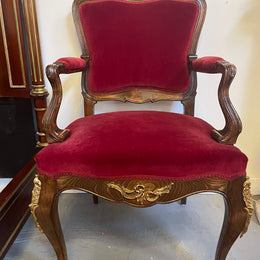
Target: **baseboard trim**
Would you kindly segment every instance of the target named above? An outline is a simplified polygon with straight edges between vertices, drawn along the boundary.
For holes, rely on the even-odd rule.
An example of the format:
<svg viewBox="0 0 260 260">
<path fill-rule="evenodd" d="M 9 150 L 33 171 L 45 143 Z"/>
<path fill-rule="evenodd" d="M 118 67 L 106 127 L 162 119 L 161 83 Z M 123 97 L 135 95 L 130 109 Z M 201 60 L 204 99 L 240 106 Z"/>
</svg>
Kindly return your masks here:
<svg viewBox="0 0 260 260">
<path fill-rule="evenodd" d="M 31 199 L 31 194 L 33 186 L 33 179 L 36 172 L 35 162 L 31 159 L 26 165 L 12 180 L 3 190 L 0 194 L 0 228 L 1 232 L 0 241 L 0 260 L 2 260 L 13 243 L 30 214 L 28 207 Z"/>
</svg>

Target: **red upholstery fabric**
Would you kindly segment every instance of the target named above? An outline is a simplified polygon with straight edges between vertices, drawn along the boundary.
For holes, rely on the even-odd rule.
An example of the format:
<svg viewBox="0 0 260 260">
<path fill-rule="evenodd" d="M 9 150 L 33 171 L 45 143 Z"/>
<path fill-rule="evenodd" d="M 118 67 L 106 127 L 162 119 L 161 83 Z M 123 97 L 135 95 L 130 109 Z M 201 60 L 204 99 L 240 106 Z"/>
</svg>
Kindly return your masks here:
<svg viewBox="0 0 260 260">
<path fill-rule="evenodd" d="M 194 30 L 197 21 L 199 10 L 198 4 L 194 1 L 166 0 L 133 1 L 115 0 L 98 0 L 96 1 L 88 1 L 81 4 L 80 9 L 80 15 L 90 55 L 90 62 L 88 80 L 88 86 L 89 90 L 95 93 L 106 93 L 139 87 L 144 88 L 155 89 L 179 93 L 184 92 L 189 88 L 190 78 L 187 63 L 187 59 Z"/>
<path fill-rule="evenodd" d="M 209 57 L 204 57 L 197 59 L 192 62 L 192 69 L 195 71 L 199 72 L 212 73 L 216 73 L 216 62 L 222 61 L 226 61 L 222 58 L 218 57 L 208 56 Z"/>
<path fill-rule="evenodd" d="M 86 69 L 86 61 L 80 58 L 70 57 L 65 57 L 57 60 L 56 63 L 64 63 L 66 71 L 66 73 L 70 73 L 84 71 L 82 70 Z"/>
<path fill-rule="evenodd" d="M 230 180 L 245 174 L 247 158 L 237 147 L 217 143 L 210 136 L 211 126 L 201 119 L 174 113 L 145 111 L 131 111 L 129 112 L 115 112 L 90 116 L 76 120 L 68 127 L 71 131 L 71 136 L 62 143 L 50 144 L 36 155 L 36 162 L 40 174 L 44 174 L 52 178 L 56 178 L 65 175 L 71 175 L 83 177 L 115 180 L 132 179 L 181 180 L 188 180 L 207 177 L 216 177 Z"/>
</svg>

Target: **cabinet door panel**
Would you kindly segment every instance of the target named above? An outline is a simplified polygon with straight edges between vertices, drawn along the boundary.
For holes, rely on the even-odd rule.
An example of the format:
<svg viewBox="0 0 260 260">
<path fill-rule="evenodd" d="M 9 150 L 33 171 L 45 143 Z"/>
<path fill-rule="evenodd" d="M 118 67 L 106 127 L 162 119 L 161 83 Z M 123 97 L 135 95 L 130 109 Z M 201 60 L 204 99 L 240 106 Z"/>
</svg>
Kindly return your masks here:
<svg viewBox="0 0 260 260">
<path fill-rule="evenodd" d="M 30 98 L 30 93 L 27 66 L 25 52 L 25 47 L 23 35 L 22 31 L 20 9 L 18 0 L 2 0 L 0 3 L 0 26 L 1 24 L 0 43 L 1 46 L 0 51 L 0 60 L 1 64 L 0 77 L 0 96 L 5 97 L 23 97 Z"/>
</svg>

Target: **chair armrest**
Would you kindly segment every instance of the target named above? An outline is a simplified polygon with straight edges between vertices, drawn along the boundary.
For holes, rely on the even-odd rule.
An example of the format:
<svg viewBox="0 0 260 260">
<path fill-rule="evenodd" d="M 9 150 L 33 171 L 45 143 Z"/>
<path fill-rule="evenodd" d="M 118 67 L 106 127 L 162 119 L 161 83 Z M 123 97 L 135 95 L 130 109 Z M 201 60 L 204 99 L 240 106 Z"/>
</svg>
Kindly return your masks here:
<svg viewBox="0 0 260 260">
<path fill-rule="evenodd" d="M 223 58 L 211 56 L 207 56 L 209 57 L 204 57 L 193 60 L 191 64 L 192 68 L 193 71 L 207 73 L 220 73 L 216 71 L 217 62 L 220 62 L 225 61 Z"/>
<path fill-rule="evenodd" d="M 80 72 L 86 69 L 87 68 L 87 64 L 86 60 L 85 60 L 81 58 L 69 57 L 66 57 L 58 59 L 55 63 L 60 63 L 64 64 L 64 72 L 62 73 L 68 74 L 78 72 Z"/>
<path fill-rule="evenodd" d="M 60 74 L 67 74 L 84 71 L 88 68 L 88 58 L 84 59 L 78 58 L 62 58 L 58 60 L 52 64 L 46 67 L 46 74 L 50 82 L 53 92 L 53 94 L 49 105 L 43 117 L 42 123 L 43 125 L 43 129 L 46 135 L 47 142 L 50 143 L 62 142 L 67 139 L 70 135 L 70 130 L 68 129 L 63 130 L 58 128 L 57 123 L 57 117 L 59 110 L 62 98 L 62 86 L 60 78 Z"/>
<path fill-rule="evenodd" d="M 228 144 L 232 145 L 236 143 L 237 138 L 240 133 L 242 129 L 242 124 L 238 114 L 232 104 L 229 95 L 229 89 L 232 82 L 235 76 L 236 72 L 236 67 L 232 64 L 219 57 L 203 57 L 195 60 L 191 60 L 191 70 L 199 72 L 210 73 L 221 73 L 222 75 L 221 81 L 219 85 L 218 92 L 218 97 L 221 108 L 225 118 L 225 127 L 221 130 L 212 130 L 211 134 L 212 138 L 221 143 Z"/>
</svg>

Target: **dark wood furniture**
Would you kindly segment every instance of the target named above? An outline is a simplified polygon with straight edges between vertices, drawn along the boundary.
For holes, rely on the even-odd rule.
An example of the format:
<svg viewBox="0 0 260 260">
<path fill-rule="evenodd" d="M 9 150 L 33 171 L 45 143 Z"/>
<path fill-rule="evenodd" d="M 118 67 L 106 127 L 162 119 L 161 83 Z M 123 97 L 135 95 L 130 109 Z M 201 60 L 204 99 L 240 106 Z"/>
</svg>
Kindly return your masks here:
<svg viewBox="0 0 260 260">
<path fill-rule="evenodd" d="M 62 260 L 67 259 L 66 249 L 57 211 L 59 194 L 66 189 L 79 189 L 114 202 L 123 202 L 136 207 L 147 207 L 159 203 L 170 203 L 198 193 L 207 191 L 219 193 L 224 197 L 226 208 L 224 221 L 215 256 L 215 260 L 224 260 L 229 250 L 239 235 L 243 236 L 247 229 L 253 209 L 252 205 L 249 180 L 244 174 L 231 180 L 218 177 L 209 177 L 181 180 L 163 180 L 153 179 L 152 175 L 148 179 L 142 178 L 116 178 L 81 177 L 74 173 L 60 174 L 58 178 L 54 175 L 41 172 L 34 180 L 34 188 L 30 207 L 38 229 L 46 235 L 57 254 L 57 259 Z M 88 1 L 85 0 L 75 0 L 73 6 L 73 13 L 82 49 L 82 58 L 86 65 L 73 64 L 74 60 L 61 59 L 47 67 L 47 74 L 53 89 L 53 97 L 43 119 L 43 123 L 48 143 L 58 146 L 59 143 L 63 144 L 65 140 L 70 140 L 70 129 L 59 129 L 56 122 L 62 96 L 62 89 L 60 74 L 77 72 L 82 71 L 82 87 L 85 106 L 85 116 L 91 116 L 94 112 L 94 106 L 97 101 L 116 100 L 124 102 L 143 103 L 164 100 L 182 101 L 185 115 L 193 116 L 196 91 L 196 72 L 221 73 L 222 77 L 219 87 L 219 101 L 226 120 L 226 126 L 221 130 L 212 130 L 210 134 L 213 139 L 229 149 L 235 142 L 241 130 L 241 122 L 229 98 L 229 88 L 236 72 L 235 66 L 221 59 L 203 59 L 197 62 L 196 49 L 199 36 L 204 21 L 206 10 L 206 4 L 204 0 L 189 0 L 177 1 L 184 3 L 193 3 L 198 6 L 199 12 L 196 25 L 190 46 L 187 65 L 189 67 L 190 85 L 187 91 L 179 93 L 149 88 L 136 87 L 114 92 L 104 93 L 95 93 L 90 91 L 87 84 L 88 78 L 88 70 L 92 65 L 91 56 L 88 51 L 87 43 L 80 13 L 80 7 Z M 45 151 L 45 155 L 52 149 L 50 144 Z M 121 177 L 125 177 L 123 171 Z"/>
<path fill-rule="evenodd" d="M 49 95 L 45 88 L 44 77 L 41 53 L 36 6 L 35 1 L 21 0 L 15 0 L 9 1 L 5 0 L 0 2 L 0 18 L 1 22 L 0 39 L 0 58 L 1 62 L 0 83 L 0 97 L 24 98 L 29 99 L 33 97 L 37 123 L 39 143 L 38 144 L 41 148 L 47 145 L 44 133 L 43 134 L 41 123 L 42 118 L 47 106 L 46 103 L 46 97 Z"/>
<path fill-rule="evenodd" d="M 0 194 L 0 228 L 2 232 L 0 242 L 0 259 L 3 259 L 29 215 L 28 203 L 31 198 L 31 191 L 33 187 L 33 177 L 35 174 L 35 164 L 32 156 L 37 152 L 39 147 L 43 147 L 47 145 L 45 135 L 42 129 L 41 121 L 46 108 L 46 98 L 48 94 L 45 89 L 44 80 L 44 76 L 42 67 L 41 52 L 35 1 L 27 0 L 2 0 L 0 3 L 0 57 L 1 66 L 0 77 L 0 138 L 1 142 L 0 175 L 1 178 L 14 178 Z M 33 119 L 33 113 L 36 121 L 37 129 L 35 129 Z"/>
<path fill-rule="evenodd" d="M 0 227 L 1 231 L 0 242 L 0 259 L 3 259 L 6 254 L 25 223 L 27 219 L 30 215 L 28 204 L 31 198 L 31 191 L 33 187 L 33 179 L 37 171 L 36 170 L 35 163 L 32 158 L 23 168 L 12 180 L 0 194 Z"/>
</svg>

